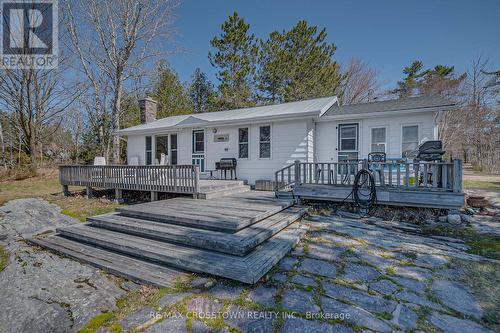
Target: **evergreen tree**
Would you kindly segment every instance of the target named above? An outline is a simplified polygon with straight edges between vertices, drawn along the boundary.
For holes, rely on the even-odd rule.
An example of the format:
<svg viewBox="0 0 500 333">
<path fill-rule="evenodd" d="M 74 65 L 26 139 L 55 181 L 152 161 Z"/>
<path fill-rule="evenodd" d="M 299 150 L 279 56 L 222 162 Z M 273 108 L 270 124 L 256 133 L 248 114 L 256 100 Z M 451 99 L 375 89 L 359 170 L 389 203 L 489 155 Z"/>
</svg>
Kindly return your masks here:
<svg viewBox="0 0 500 333">
<path fill-rule="evenodd" d="M 402 98 L 409 97 L 413 95 L 421 82 L 421 79 L 426 75 L 426 71 L 423 70 L 423 63 L 419 60 L 415 60 L 410 66 L 403 69 L 403 72 L 406 76 L 403 81 L 397 81 L 398 88 L 393 91 L 393 93 L 397 93 L 401 99 Z"/>
<path fill-rule="evenodd" d="M 162 62 L 158 64 L 157 71 L 157 80 L 154 86 L 152 97 L 158 102 L 158 111 L 157 118 L 161 118 L 175 115 L 188 114 L 193 113 L 193 106 L 190 100 L 186 89 L 179 79 L 176 73 L 170 68 L 166 62 Z"/>
<path fill-rule="evenodd" d="M 327 34 L 325 29 L 320 30 L 315 26 L 309 26 L 306 21 L 299 21 L 290 31 L 276 32 L 271 33 L 266 41 L 261 43 L 261 50 L 259 59 L 260 67 L 258 78 L 258 86 L 268 100 L 285 102 L 341 94 L 340 87 L 342 79 L 338 64 L 332 59 L 337 47 L 333 43 L 326 42 Z"/>
<path fill-rule="evenodd" d="M 420 94 L 429 95 L 437 95 L 450 98 L 455 98 L 459 93 L 460 84 L 463 83 L 466 77 L 465 73 L 460 75 L 456 74 L 453 66 L 437 65 L 432 69 L 426 70 L 418 89 Z"/>
<path fill-rule="evenodd" d="M 219 105 L 223 108 L 228 109 L 239 108 L 253 105 L 252 94 L 253 77 L 255 72 L 255 62 L 258 51 L 254 35 L 248 33 L 249 25 L 235 12 L 221 26 L 222 32 L 219 37 L 214 37 L 211 42 L 211 46 L 215 49 L 215 53 L 209 52 L 208 56 L 211 63 L 218 70 L 217 76 L 220 81 L 219 90 Z"/>
<path fill-rule="evenodd" d="M 403 69 L 403 73 L 406 75 L 403 81 L 398 81 L 398 88 L 393 91 L 393 93 L 397 93 L 400 98 L 410 97 L 416 95 L 438 95 L 446 97 L 457 96 L 457 90 L 466 77 L 466 74 L 457 75 L 452 66 L 438 65 L 431 69 L 424 69 L 423 63 L 416 59 L 410 66 Z"/>
<path fill-rule="evenodd" d="M 189 96 L 194 109 L 194 113 L 199 113 L 213 111 L 214 107 L 215 99 L 215 94 L 214 89 L 212 83 L 208 79 L 204 72 L 201 71 L 200 68 L 196 68 L 192 76 L 192 81 L 189 88 Z"/>
</svg>

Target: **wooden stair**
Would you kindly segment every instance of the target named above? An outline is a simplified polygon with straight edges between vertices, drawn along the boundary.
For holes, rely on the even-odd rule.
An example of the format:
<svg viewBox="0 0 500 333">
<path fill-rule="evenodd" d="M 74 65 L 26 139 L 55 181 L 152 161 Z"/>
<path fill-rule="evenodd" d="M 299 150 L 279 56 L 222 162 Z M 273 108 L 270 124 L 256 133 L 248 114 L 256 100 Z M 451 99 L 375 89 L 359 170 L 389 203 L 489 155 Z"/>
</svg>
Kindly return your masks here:
<svg viewBox="0 0 500 333">
<path fill-rule="evenodd" d="M 255 247 L 302 217 L 306 213 L 304 209 L 297 207 L 291 207 L 255 223 L 235 233 L 228 233 L 182 226 L 129 217 L 115 213 L 102 215 L 90 218 L 88 220 L 92 226 L 152 239 L 186 245 L 210 250 L 215 249 L 219 252 L 238 255 L 242 256 L 250 252 Z M 57 229 L 59 233 L 64 235 L 66 229 L 71 229 L 71 227 Z"/>
<path fill-rule="evenodd" d="M 207 273 L 247 283 L 255 283 L 273 267 L 298 241 L 305 231 L 304 227 L 298 221 L 306 211 L 300 207 L 293 207 L 291 201 L 274 198 L 274 193 L 251 192 L 210 200 L 178 198 L 136 205 L 120 209 L 118 213 L 102 215 L 90 218 L 87 224 L 58 228 L 55 235 L 41 235 L 32 239 L 32 242 L 61 254 L 87 262 L 115 274 L 124 276 L 136 281 L 151 283 L 155 285 L 168 285 L 168 280 L 184 271 Z"/>
<path fill-rule="evenodd" d="M 200 180 L 200 191 L 197 195 L 197 199 L 211 199 L 229 196 L 246 192 L 250 191 L 250 186 L 246 185 L 245 181 L 239 180 Z"/>
</svg>

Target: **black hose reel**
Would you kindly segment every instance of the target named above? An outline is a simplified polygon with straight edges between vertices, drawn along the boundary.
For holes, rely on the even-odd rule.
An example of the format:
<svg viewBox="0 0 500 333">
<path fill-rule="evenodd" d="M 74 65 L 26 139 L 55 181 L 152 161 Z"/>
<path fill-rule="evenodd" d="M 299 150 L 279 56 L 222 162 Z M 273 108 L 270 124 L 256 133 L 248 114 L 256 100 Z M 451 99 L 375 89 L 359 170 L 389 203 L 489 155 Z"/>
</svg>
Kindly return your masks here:
<svg viewBox="0 0 500 333">
<path fill-rule="evenodd" d="M 360 169 L 355 176 L 353 185 L 352 194 L 355 205 L 362 209 L 367 211 L 371 209 L 376 202 L 376 192 L 375 179 L 373 175 L 369 170 L 365 169 Z"/>
</svg>

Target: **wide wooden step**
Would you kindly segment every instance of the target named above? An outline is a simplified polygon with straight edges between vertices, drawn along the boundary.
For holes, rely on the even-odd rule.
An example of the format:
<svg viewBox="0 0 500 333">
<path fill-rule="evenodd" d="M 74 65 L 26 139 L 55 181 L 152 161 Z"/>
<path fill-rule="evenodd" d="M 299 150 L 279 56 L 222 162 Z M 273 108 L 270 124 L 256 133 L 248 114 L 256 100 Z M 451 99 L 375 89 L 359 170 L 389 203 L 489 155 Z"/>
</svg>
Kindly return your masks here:
<svg viewBox="0 0 500 333">
<path fill-rule="evenodd" d="M 231 195 L 243 193 L 250 191 L 250 186 L 248 185 L 243 185 L 236 187 L 232 187 L 224 189 L 220 189 L 208 191 L 201 191 L 197 196 L 198 199 L 204 199 L 206 200 L 218 198 Z"/>
<path fill-rule="evenodd" d="M 156 221 L 171 224 L 182 225 L 194 228 L 234 233 L 248 226 L 275 214 L 293 205 L 292 199 L 276 199 L 273 194 L 257 194 L 248 192 L 237 195 L 210 200 L 177 198 L 140 204 L 118 208 L 117 210 L 121 215 L 131 217 Z"/>
<path fill-rule="evenodd" d="M 143 237 L 181 244 L 221 252 L 243 256 L 248 253 L 254 248 L 283 229 L 299 219 L 304 215 L 306 210 L 300 207 L 290 207 L 233 234 L 216 231 L 199 229 L 188 227 L 168 224 L 123 216 L 115 213 L 102 215 L 89 218 L 88 221 L 92 226 L 135 235 Z M 60 234 L 65 235 L 65 229 L 73 227 L 64 227 L 57 230 Z"/>
<path fill-rule="evenodd" d="M 54 237 L 63 237 L 100 247 L 108 250 L 163 264 L 190 271 L 206 273 L 251 284 L 256 282 L 272 268 L 299 240 L 306 230 L 297 221 L 258 246 L 251 252 L 245 256 L 237 256 L 213 251 L 174 244 L 94 227 L 82 225 L 64 230 L 64 236 L 60 235 Z"/>
<path fill-rule="evenodd" d="M 239 180 L 200 180 L 200 191 L 203 192 L 217 191 L 218 190 L 234 188 L 239 187 L 246 185 L 244 180 Z"/>
<path fill-rule="evenodd" d="M 145 283 L 160 287 L 173 287 L 178 279 L 188 275 L 187 273 L 175 268 L 149 262 L 132 257 L 99 248 L 76 241 L 57 236 L 48 236 L 50 237 L 39 238 L 35 237 L 28 241 L 48 249 L 58 254 L 72 258 L 92 265 L 97 268 L 102 269 L 112 274 L 120 276 L 138 283 Z"/>
</svg>

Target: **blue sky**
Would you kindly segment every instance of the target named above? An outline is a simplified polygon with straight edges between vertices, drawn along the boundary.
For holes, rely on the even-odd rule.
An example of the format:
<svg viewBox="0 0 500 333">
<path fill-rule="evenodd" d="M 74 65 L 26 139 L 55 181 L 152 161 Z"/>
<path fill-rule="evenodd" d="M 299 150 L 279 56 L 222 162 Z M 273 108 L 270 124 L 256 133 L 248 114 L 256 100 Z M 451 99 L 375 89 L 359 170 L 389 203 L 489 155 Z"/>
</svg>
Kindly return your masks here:
<svg viewBox="0 0 500 333">
<path fill-rule="evenodd" d="M 186 51 L 167 57 L 173 68 L 178 72 L 181 80 L 186 81 L 196 67 L 200 67 L 216 83 L 215 71 L 210 64 L 207 55 L 210 48 L 210 40 L 220 33 L 220 26 L 227 17 L 236 11 L 250 24 L 251 31 L 259 38 L 265 38 L 271 31 L 289 29 L 299 20 L 305 20 L 311 25 L 327 28 L 329 42 L 334 42 L 338 48 L 334 58 L 342 63 L 346 63 L 350 57 L 358 57 L 377 69 L 383 88 L 392 88 L 402 75 L 402 68 L 415 59 L 423 60 L 425 66 L 433 66 L 439 63 L 453 66 L 460 71 L 464 71 L 473 58 L 479 55 L 490 59 L 491 66 L 500 66 L 500 0 L 494 0 L 359 0 L 334 1 L 314 0 L 267 0 L 240 1 L 226 0 L 184 0 L 177 12 L 176 25 L 178 33 L 174 43 Z"/>
</svg>

